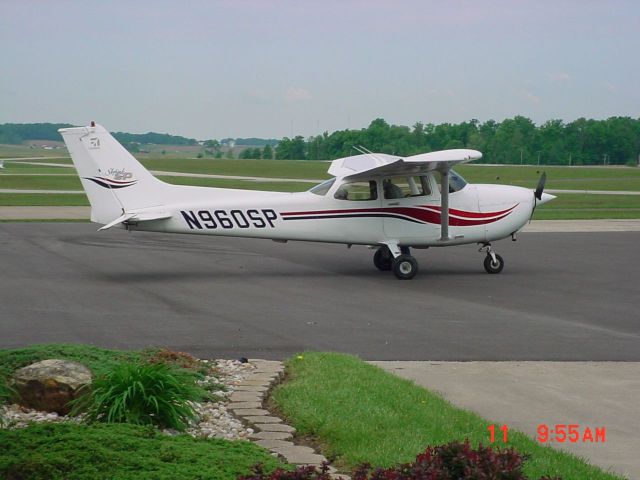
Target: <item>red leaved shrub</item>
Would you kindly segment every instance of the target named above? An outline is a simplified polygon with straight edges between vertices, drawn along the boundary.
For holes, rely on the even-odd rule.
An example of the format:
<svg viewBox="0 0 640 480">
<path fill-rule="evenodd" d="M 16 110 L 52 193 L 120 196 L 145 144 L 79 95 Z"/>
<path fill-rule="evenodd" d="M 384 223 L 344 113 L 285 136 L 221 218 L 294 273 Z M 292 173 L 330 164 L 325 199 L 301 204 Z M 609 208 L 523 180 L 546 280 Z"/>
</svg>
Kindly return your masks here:
<svg viewBox="0 0 640 480">
<path fill-rule="evenodd" d="M 453 442 L 440 446 L 428 447 L 424 453 L 419 454 L 413 462 L 389 468 L 373 468 L 369 465 L 365 464 L 357 468 L 352 477 L 353 480 L 529 480 L 522 471 L 522 466 L 527 457 L 512 449 L 499 450 L 480 445 L 474 449 L 468 441 L 463 442 Z M 312 467 L 300 467 L 292 471 L 277 470 L 270 474 L 265 474 L 260 466 L 256 467 L 253 475 L 238 478 L 241 480 L 329 480 L 328 468 L 325 464 L 320 471 Z M 542 477 L 538 480 L 562 480 L 558 477 Z"/>
</svg>

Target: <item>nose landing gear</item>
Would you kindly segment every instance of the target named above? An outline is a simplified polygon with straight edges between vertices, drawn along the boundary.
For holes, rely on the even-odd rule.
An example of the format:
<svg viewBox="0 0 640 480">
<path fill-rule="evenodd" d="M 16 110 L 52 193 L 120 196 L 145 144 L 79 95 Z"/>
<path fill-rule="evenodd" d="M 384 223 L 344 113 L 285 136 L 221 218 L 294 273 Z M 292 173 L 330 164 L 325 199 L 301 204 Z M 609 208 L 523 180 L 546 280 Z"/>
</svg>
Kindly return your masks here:
<svg viewBox="0 0 640 480">
<path fill-rule="evenodd" d="M 492 274 L 498 274 L 503 270 L 504 266 L 504 261 L 502 257 L 494 252 L 490 243 L 483 243 L 478 252 L 486 252 L 486 256 L 484 262 L 484 268 L 487 273 Z"/>
</svg>

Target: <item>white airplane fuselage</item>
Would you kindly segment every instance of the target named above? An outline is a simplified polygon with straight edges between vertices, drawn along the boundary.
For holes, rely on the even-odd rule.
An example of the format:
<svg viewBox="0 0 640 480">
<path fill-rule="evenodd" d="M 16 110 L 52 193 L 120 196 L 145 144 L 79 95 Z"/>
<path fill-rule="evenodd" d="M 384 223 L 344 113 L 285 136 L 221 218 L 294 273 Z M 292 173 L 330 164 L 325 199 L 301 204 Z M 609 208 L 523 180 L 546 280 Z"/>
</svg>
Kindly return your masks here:
<svg viewBox="0 0 640 480">
<path fill-rule="evenodd" d="M 337 180 L 325 195 L 318 195 L 310 192 L 288 193 L 244 190 L 188 187 L 190 199 L 188 203 L 172 204 L 169 219 L 126 225 L 131 229 L 177 233 L 264 238 L 283 241 L 290 240 L 372 245 L 384 244 L 392 241 L 402 246 L 426 247 L 488 242 L 504 238 L 519 230 L 528 222 L 532 212 L 534 198 L 530 189 L 499 185 L 468 184 L 460 190 L 449 195 L 450 218 L 449 223 L 449 241 L 440 240 L 440 197 L 435 180 L 431 175 L 427 175 L 434 193 L 430 195 L 386 200 L 380 191 L 376 200 L 354 201 L 337 199 L 333 196 L 342 183 Z M 381 189 L 382 178 L 372 178 Z"/>
</svg>

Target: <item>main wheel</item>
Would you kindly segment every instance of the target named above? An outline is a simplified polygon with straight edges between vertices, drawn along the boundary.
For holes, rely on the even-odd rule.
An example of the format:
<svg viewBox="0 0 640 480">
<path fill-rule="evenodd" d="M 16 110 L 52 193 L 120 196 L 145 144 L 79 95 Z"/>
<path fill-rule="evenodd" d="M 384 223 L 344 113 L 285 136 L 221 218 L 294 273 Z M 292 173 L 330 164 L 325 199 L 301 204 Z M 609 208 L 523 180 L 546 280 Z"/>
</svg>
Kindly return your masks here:
<svg viewBox="0 0 640 480">
<path fill-rule="evenodd" d="M 393 264 L 393 271 L 395 275 L 398 279 L 405 280 L 411 279 L 417 274 L 418 268 L 418 264 L 415 258 L 410 255 L 400 255 L 394 259 Z"/>
<path fill-rule="evenodd" d="M 377 249 L 375 253 L 373 258 L 374 264 L 379 270 L 383 271 L 387 271 L 391 270 L 392 266 L 392 261 L 393 259 L 388 247 L 384 246 Z"/>
<path fill-rule="evenodd" d="M 487 273 L 492 274 L 498 274 L 503 270 L 504 266 L 504 260 L 500 255 L 496 254 L 495 256 L 496 260 L 495 262 L 491 256 L 492 255 L 487 255 L 484 261 L 484 267 Z"/>
</svg>

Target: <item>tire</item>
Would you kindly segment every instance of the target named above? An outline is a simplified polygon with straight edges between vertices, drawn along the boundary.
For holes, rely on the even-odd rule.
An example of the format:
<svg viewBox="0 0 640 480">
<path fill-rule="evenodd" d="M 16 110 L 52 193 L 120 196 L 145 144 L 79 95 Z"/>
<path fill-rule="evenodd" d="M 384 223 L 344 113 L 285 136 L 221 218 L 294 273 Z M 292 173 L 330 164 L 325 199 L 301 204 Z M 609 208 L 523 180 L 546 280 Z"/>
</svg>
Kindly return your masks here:
<svg viewBox="0 0 640 480">
<path fill-rule="evenodd" d="M 392 266 L 392 256 L 387 246 L 376 249 L 373 259 L 374 264 L 379 270 L 383 271 L 387 271 L 391 270 Z"/>
<path fill-rule="evenodd" d="M 409 255 L 401 255 L 394 259 L 393 264 L 393 271 L 396 277 L 401 280 L 408 280 L 413 278 L 417 274 L 418 270 L 418 264 L 416 260 L 413 256 Z"/>
<path fill-rule="evenodd" d="M 498 274 L 503 270 L 504 266 L 504 261 L 501 256 L 496 254 L 496 262 L 494 262 L 491 256 L 487 255 L 484 261 L 484 268 L 487 273 L 492 274 Z"/>
</svg>

